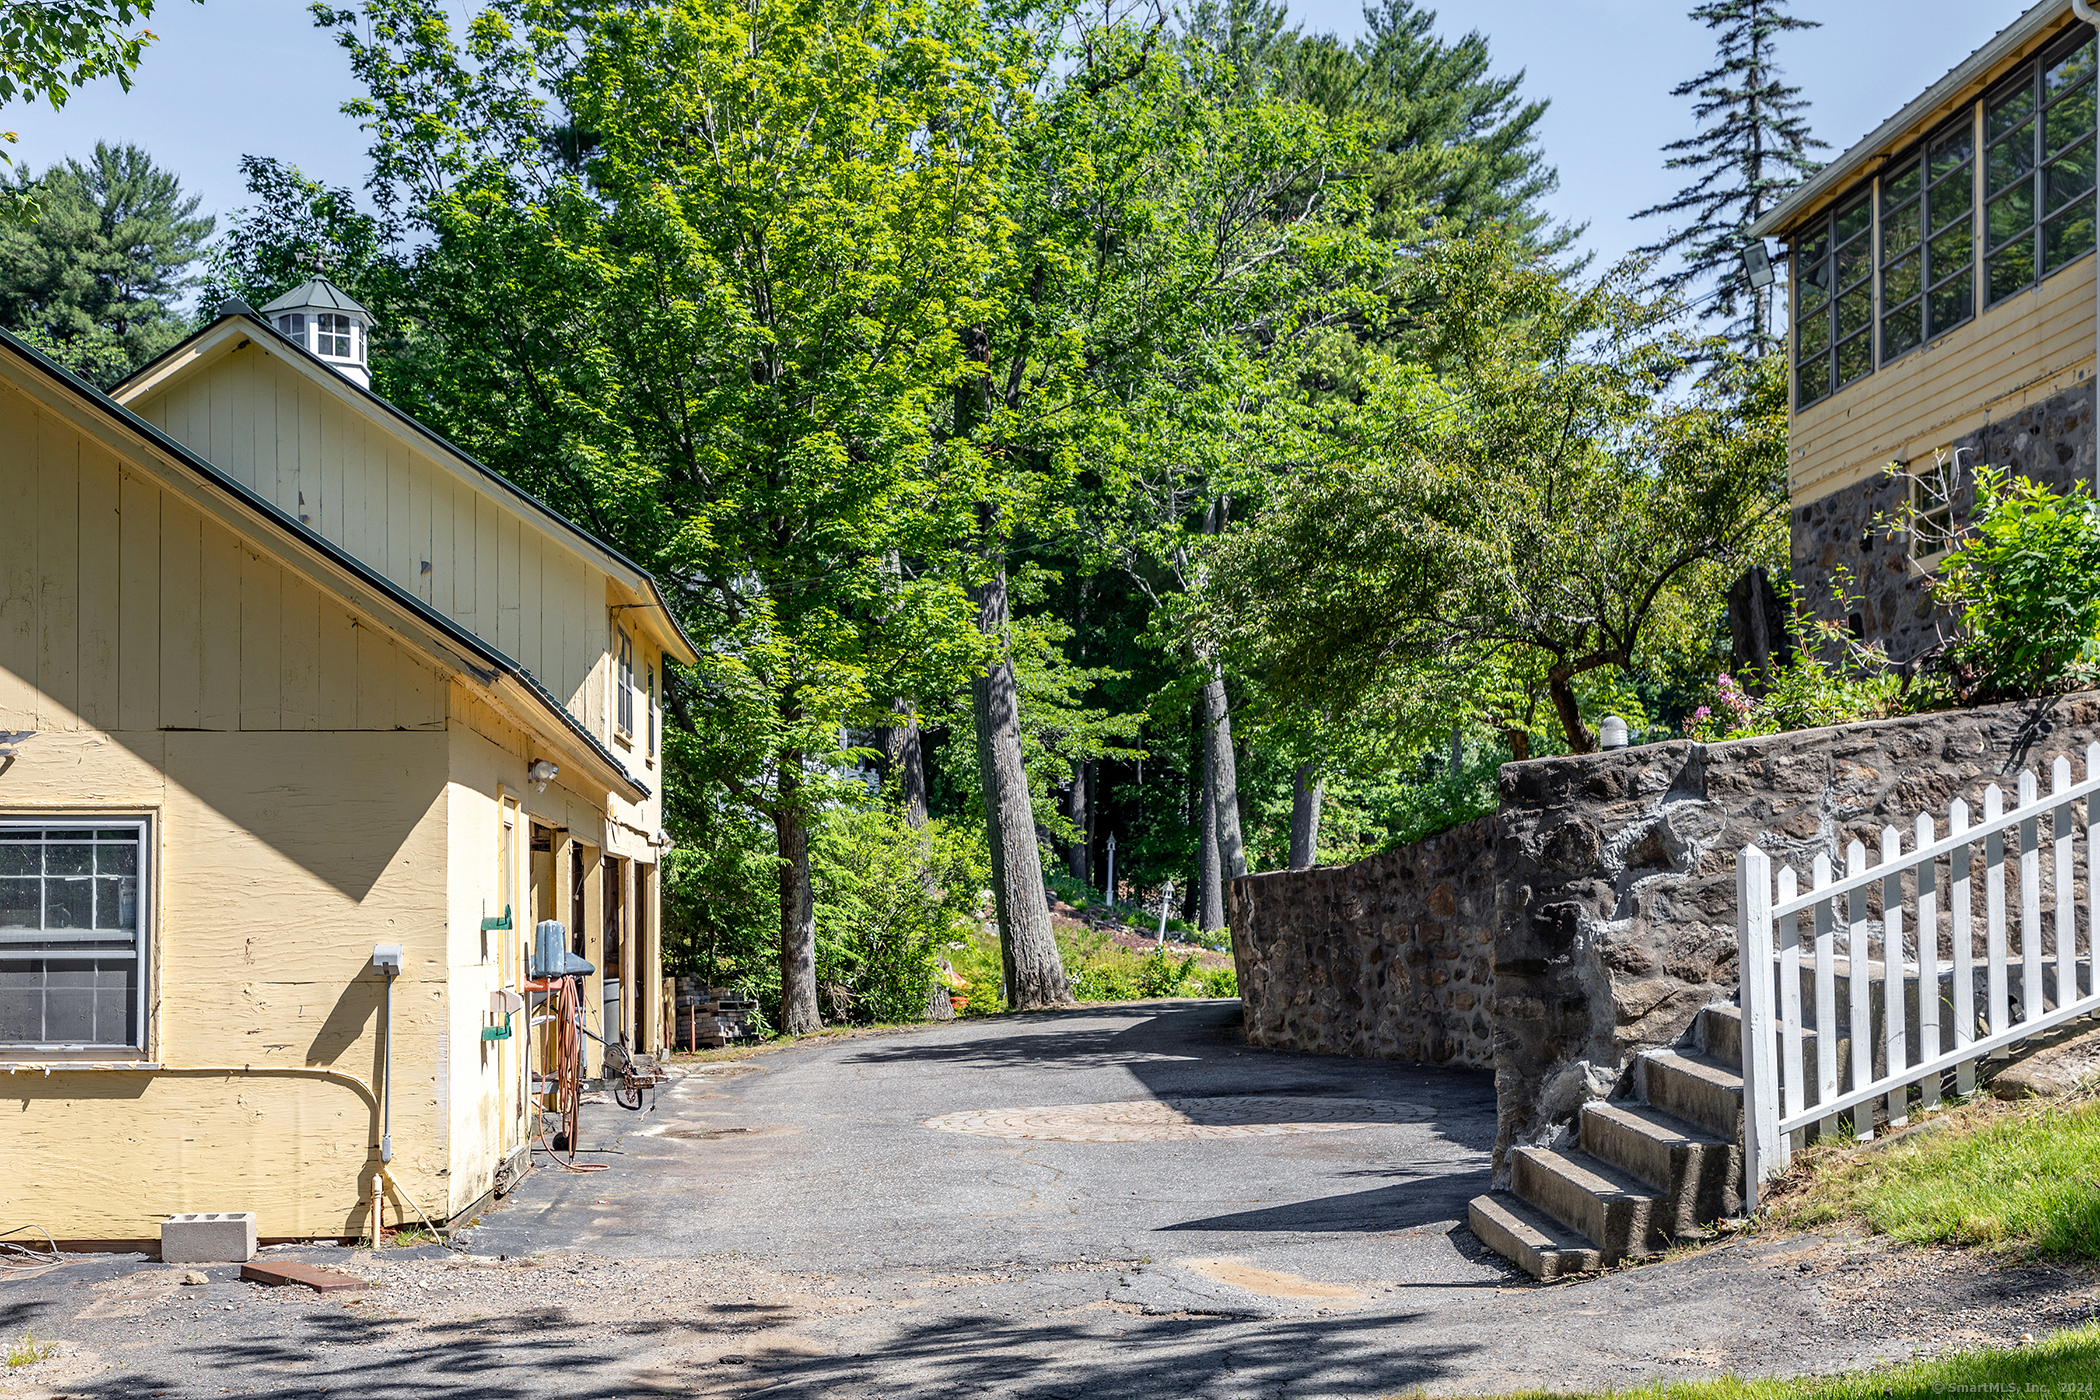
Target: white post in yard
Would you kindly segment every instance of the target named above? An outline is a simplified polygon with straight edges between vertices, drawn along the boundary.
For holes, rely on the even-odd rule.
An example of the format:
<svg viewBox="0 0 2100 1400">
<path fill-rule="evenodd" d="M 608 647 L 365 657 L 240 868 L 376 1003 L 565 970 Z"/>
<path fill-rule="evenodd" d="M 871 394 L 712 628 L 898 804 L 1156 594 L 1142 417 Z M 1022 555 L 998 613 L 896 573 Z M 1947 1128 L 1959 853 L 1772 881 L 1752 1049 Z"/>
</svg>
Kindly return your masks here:
<svg viewBox="0 0 2100 1400">
<path fill-rule="evenodd" d="M 2044 1013 L 2043 966 L 2041 952 L 2041 915 L 2038 819 L 2030 815 L 2019 824 L 2019 835 L 2022 959 L 2022 1021 L 2034 1021 Z M 2029 808 L 2038 800 L 2038 786 L 2035 774 L 2030 769 L 2019 773 L 2017 792 L 2021 809 Z"/>
<path fill-rule="evenodd" d="M 1744 1019 L 1745 1211 L 1754 1213 L 1762 1181 L 1785 1167 L 1784 1148 L 1778 1130 L 1780 1114 L 1773 1016 L 1772 888 L 1769 858 L 1756 846 L 1746 846 L 1738 859 L 1739 957 Z"/>
<path fill-rule="evenodd" d="M 1917 867 L 1917 889 L 1918 895 L 1916 940 L 1919 982 L 1918 1058 L 1922 1063 L 1943 1054 L 1938 986 L 1938 912 L 1935 862 L 1929 860 Z M 1920 1079 L 1921 1111 L 1930 1112 L 1940 1107 L 1940 1074 L 1932 1074 Z M 1921 851 L 1935 843 L 1935 828 L 1931 815 L 1919 812 L 1915 820 L 1916 849 Z"/>
<path fill-rule="evenodd" d="M 1115 906 L 1116 890 L 1114 874 L 1114 865 L 1116 845 L 1116 835 L 1112 832 L 1107 835 L 1106 845 L 1107 867 L 1106 895 L 1108 907 L 1112 912 Z"/>
<path fill-rule="evenodd" d="M 1885 1046 L 1887 1073 L 1894 1078 L 1908 1065 L 1905 999 L 1905 964 L 1902 929 L 1903 900 L 1901 834 L 1894 826 L 1885 826 L 1882 836 L 1881 864 L 1886 872 L 1883 878 L 1883 939 Z M 1886 1093 L 1887 1119 L 1892 1128 L 1908 1121 L 1908 1084 L 1899 1081 Z M 1871 1115 L 1871 1106 L 1862 1105 Z"/>
<path fill-rule="evenodd" d="M 1861 1091 L 1872 1082 L 1871 978 L 1865 889 L 1863 884 L 1854 886 L 1848 897 L 1848 963 L 1849 1029 L 1852 1077 L 1846 1092 Z M 1858 1140 L 1872 1140 L 1874 1129 L 1871 1105 L 1858 1105 L 1852 1111 L 1853 1133 Z M 1862 876 L 1867 868 L 1864 844 L 1856 840 L 1847 847 L 1847 877 Z"/>
<path fill-rule="evenodd" d="M 1168 914 L 1168 909 L 1173 887 L 1171 879 L 1168 879 L 1163 889 L 1158 930 L 1158 944 L 1163 948 Z"/>
</svg>

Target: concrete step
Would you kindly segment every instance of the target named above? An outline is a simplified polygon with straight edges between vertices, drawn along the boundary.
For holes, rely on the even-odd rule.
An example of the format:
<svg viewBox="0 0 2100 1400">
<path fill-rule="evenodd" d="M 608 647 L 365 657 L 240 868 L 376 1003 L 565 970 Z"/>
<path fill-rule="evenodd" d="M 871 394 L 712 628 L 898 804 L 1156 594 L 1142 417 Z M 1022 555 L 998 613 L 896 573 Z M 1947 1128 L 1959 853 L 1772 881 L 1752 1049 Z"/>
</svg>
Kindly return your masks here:
<svg viewBox="0 0 2100 1400">
<path fill-rule="evenodd" d="M 1739 1147 L 1660 1110 L 1629 1102 L 1593 1102 L 1586 1105 L 1579 1123 L 1581 1148 L 1660 1192 L 1665 1201 L 1659 1223 L 1673 1237 L 1693 1233 L 1709 1221 L 1741 1212 L 1742 1153 Z"/>
<path fill-rule="evenodd" d="M 1726 1141 L 1742 1142 L 1742 1079 L 1735 1069 L 1701 1053 L 1650 1049 L 1637 1058 L 1636 1092 L 1640 1101 Z"/>
<path fill-rule="evenodd" d="M 1602 1268 L 1600 1252 L 1589 1242 L 1543 1212 L 1510 1195 L 1498 1194 L 1477 1196 L 1469 1203 L 1469 1224 L 1474 1233 L 1490 1248 L 1535 1278 L 1545 1281 Z"/>
<path fill-rule="evenodd" d="M 1668 1242 L 1659 1221 L 1666 1208 L 1662 1194 L 1607 1162 L 1580 1151 L 1560 1152 L 1521 1146 L 1510 1153 L 1512 1191 L 1519 1197 L 1579 1232 L 1595 1245 L 1607 1267 L 1628 1256 L 1643 1257 L 1660 1251 Z"/>
<path fill-rule="evenodd" d="M 1695 1023 L 1695 1042 L 1704 1053 L 1719 1063 L 1741 1070 L 1742 1010 L 1732 1003 L 1703 1007 Z"/>
</svg>

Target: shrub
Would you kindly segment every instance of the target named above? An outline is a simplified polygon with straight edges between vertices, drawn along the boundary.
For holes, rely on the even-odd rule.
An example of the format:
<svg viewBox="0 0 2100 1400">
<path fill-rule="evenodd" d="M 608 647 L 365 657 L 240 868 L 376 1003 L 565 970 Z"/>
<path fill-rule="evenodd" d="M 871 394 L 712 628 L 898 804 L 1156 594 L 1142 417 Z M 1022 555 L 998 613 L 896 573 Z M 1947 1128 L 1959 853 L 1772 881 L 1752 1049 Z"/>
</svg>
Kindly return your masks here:
<svg viewBox="0 0 2100 1400">
<path fill-rule="evenodd" d="M 1976 474 L 1977 505 L 1971 525 L 1957 537 L 1932 586 L 1936 600 L 1960 616 L 1960 631 L 1939 657 L 1939 666 L 1963 704 L 2027 698 L 2088 687 L 2100 680 L 2100 504 L 2082 484 L 2065 495 L 2001 468 L 1983 467 Z"/>
<path fill-rule="evenodd" d="M 834 1019 L 861 1022 L 922 1020 L 932 994 L 942 947 L 967 931 L 967 918 L 985 874 L 980 842 L 971 841 L 967 825 L 961 830 L 937 820 L 916 831 L 897 813 L 885 807 L 859 809 L 840 807 L 824 813 L 811 834 L 812 879 L 817 889 L 817 975 L 826 1010 Z"/>
</svg>

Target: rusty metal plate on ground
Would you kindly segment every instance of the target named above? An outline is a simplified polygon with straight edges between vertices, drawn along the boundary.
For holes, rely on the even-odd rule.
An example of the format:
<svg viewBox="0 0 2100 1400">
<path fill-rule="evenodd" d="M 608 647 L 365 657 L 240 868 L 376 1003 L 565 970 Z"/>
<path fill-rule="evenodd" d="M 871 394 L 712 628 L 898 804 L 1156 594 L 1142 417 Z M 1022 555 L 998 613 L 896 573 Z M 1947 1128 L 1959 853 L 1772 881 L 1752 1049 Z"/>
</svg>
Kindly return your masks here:
<svg viewBox="0 0 2100 1400">
<path fill-rule="evenodd" d="M 331 1292 L 363 1289 L 372 1286 L 369 1281 L 336 1271 L 287 1261 L 283 1262 L 251 1263 L 242 1266 L 241 1279 L 273 1286 L 299 1284 L 321 1292 Z"/>
</svg>

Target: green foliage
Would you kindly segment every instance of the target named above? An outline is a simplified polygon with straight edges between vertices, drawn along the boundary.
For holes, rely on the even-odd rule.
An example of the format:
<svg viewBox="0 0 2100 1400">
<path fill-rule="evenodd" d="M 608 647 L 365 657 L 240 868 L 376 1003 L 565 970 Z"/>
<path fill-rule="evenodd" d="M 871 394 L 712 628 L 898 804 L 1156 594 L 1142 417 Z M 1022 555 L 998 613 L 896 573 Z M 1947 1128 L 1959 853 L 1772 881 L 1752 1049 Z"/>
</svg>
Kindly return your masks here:
<svg viewBox="0 0 2100 1400">
<path fill-rule="evenodd" d="M 2087 1093 L 2080 1101 L 2011 1108 L 1986 1099 L 1963 1107 L 1945 1129 L 1890 1144 L 1869 1155 L 1838 1148 L 1814 1152 L 1801 1162 L 1775 1209 L 1794 1226 L 1807 1229 L 1839 1220 L 1864 1218 L 1874 1230 L 1910 1244 L 1990 1245 L 2071 1258 L 2100 1259 L 2100 1200 L 2089 1184 L 2100 1171 L 2100 1106 Z"/>
<path fill-rule="evenodd" d="M 57 1343 L 38 1339 L 31 1328 L 8 1343 L 5 1355 L 6 1365 L 11 1369 L 35 1364 L 56 1355 L 59 1349 Z"/>
<path fill-rule="evenodd" d="M 1642 299 L 1629 268 L 1574 287 L 1503 238 L 1460 239 L 1426 254 L 1416 274 L 1421 294 L 1437 303 L 1425 323 L 1435 380 L 1416 370 L 1382 375 L 1365 404 L 1359 445 L 1322 444 L 1317 461 L 1282 484 L 1265 514 L 1223 541 L 1201 620 L 1207 634 L 1241 652 L 1287 700 L 1342 710 L 1385 707 L 1419 731 L 1473 718 L 1510 731 L 1542 688 L 1573 751 L 1595 747 L 1579 701 L 1578 678 L 1604 668 L 1628 669 L 1681 634 L 1709 628 L 1734 574 L 1774 552 L 1781 537 L 1786 415 L 1781 365 L 1735 361 L 1691 389 L 1673 387 L 1690 356 L 1713 349 L 1670 332 L 1671 306 Z"/>
<path fill-rule="evenodd" d="M 209 251 L 198 300 L 201 319 L 212 319 L 225 298 L 239 296 L 258 308 L 312 276 L 325 276 L 363 302 L 379 318 L 378 335 L 398 340 L 398 328 L 388 324 L 400 273 L 389 253 L 390 231 L 385 223 L 359 209 L 353 191 L 306 178 L 297 168 L 273 158 L 245 155 L 239 165 L 255 203 L 236 212 L 225 235 Z M 397 372 L 398 345 L 383 349 L 372 364 L 383 377 Z"/>
<path fill-rule="evenodd" d="M 2004 469 L 1982 468 L 1976 473 L 1976 509 L 1970 526 L 1941 565 L 1933 584 L 1934 599 L 1960 616 L 1961 633 L 1944 654 L 1941 667 L 1964 704 L 2025 698 L 2090 687 L 2100 680 L 2100 503 L 2082 483 L 2065 495 Z"/>
<path fill-rule="evenodd" d="M 34 222 L 0 222 L 0 323 L 100 386 L 108 387 L 176 342 L 186 328 L 174 305 L 191 281 L 186 272 L 215 228 L 213 218 L 197 216 L 199 198 L 184 194 L 177 176 L 155 166 L 142 148 L 98 143 L 87 162 L 68 159 L 34 182 L 19 172 L 12 191 L 24 199 L 34 190 L 40 208 Z"/>
<path fill-rule="evenodd" d="M 0 0 L 0 103 L 42 96 L 55 110 L 63 108 L 72 90 L 103 76 L 115 77 L 126 92 L 145 46 L 156 37 L 148 30 L 131 28 L 152 15 L 155 0 Z"/>
<path fill-rule="evenodd" d="M 1164 997 L 1213 994 L 1199 989 L 1205 985 L 1198 971 L 1199 954 L 1186 954 L 1178 957 L 1157 946 L 1141 955 L 1117 944 L 1101 931 L 1062 935 L 1060 941 L 1074 997 L 1081 1002 L 1122 1001 Z"/>
<path fill-rule="evenodd" d="M 968 917 L 990 872 L 981 828 L 966 822 L 952 825 L 936 820 L 917 832 L 891 809 L 837 807 L 823 813 L 813 828 L 811 853 L 818 912 L 817 968 L 821 994 L 835 1020 L 867 1023 L 923 1019 L 936 979 L 941 948 L 968 932 Z"/>
</svg>

